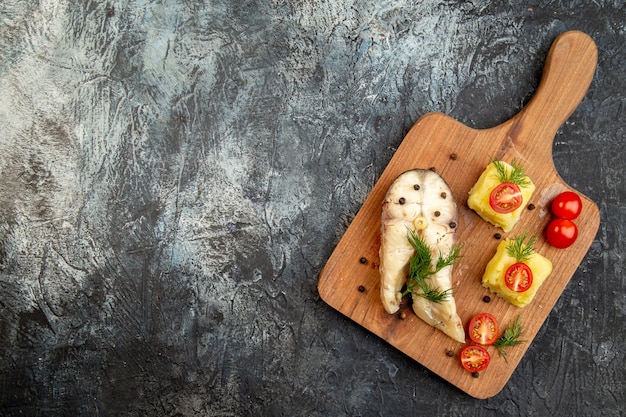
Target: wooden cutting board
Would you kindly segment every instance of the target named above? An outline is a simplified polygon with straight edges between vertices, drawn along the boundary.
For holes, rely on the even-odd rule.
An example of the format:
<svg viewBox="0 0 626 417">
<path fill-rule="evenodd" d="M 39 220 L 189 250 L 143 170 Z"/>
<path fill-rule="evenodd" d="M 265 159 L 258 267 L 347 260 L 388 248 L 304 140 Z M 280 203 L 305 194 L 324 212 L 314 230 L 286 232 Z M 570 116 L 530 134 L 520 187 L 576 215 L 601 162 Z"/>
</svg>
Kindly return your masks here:
<svg viewBox="0 0 626 417">
<path fill-rule="evenodd" d="M 561 191 L 572 190 L 557 173 L 552 158 L 552 144 L 556 132 L 582 100 L 593 78 L 597 61 L 597 49 L 592 39 L 583 33 L 572 30 L 561 35 L 554 41 L 547 57 L 541 82 L 532 100 L 513 118 L 493 128 L 481 130 L 472 129 L 443 114 L 437 113 L 426 114 L 417 121 L 408 133 L 329 259 L 319 277 L 318 288 L 321 298 L 331 306 L 465 392 L 477 398 L 487 398 L 495 395 L 504 387 L 588 250 L 598 230 L 600 219 L 598 207 L 582 194 L 583 208 L 581 215 L 575 221 L 579 228 L 579 236 L 574 245 L 566 249 L 557 249 L 549 245 L 543 237 L 543 231 L 551 219 L 550 202 Z M 463 243 L 462 258 L 454 265 L 453 282 L 458 312 L 465 326 L 475 314 L 486 311 L 496 316 L 502 331 L 520 315 L 526 343 L 509 349 L 507 359 L 502 358 L 494 347 L 488 348 L 492 358 L 490 366 L 476 378 L 461 367 L 458 354 L 464 346 L 424 323 L 413 313 L 407 301 L 403 303 L 400 312 L 390 315 L 384 311 L 379 294 L 378 252 L 380 244 L 380 218 L 383 198 L 392 181 L 400 174 L 412 168 L 433 169 L 446 180 L 456 198 L 459 210 L 458 241 Z M 538 292 L 533 302 L 525 308 L 514 307 L 482 287 L 481 280 L 486 264 L 493 255 L 499 241 L 494 235 L 501 232 L 502 238 L 517 236 L 525 231 L 541 235 L 534 249 L 552 261 L 554 270 Z M 519 222 L 509 234 L 485 222 L 466 205 L 469 191 L 492 158 L 520 162 L 537 187 L 531 201 L 535 209 L 525 209 Z M 482 301 L 485 295 L 491 295 L 490 303 Z M 447 351 L 455 352 L 451 358 Z"/>
</svg>

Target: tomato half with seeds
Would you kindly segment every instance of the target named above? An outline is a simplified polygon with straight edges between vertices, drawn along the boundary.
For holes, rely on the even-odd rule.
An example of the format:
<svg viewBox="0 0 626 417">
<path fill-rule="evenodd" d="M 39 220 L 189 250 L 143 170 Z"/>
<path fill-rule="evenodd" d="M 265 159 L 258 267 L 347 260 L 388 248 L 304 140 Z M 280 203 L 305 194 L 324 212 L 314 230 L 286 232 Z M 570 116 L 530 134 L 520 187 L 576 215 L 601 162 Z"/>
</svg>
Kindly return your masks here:
<svg viewBox="0 0 626 417">
<path fill-rule="evenodd" d="M 495 317 L 488 313 L 484 312 L 476 315 L 470 321 L 468 331 L 470 340 L 475 343 L 483 345 L 491 345 L 495 343 L 499 336 L 499 328 Z"/>
<path fill-rule="evenodd" d="M 551 221 L 546 230 L 546 238 L 551 245 L 557 248 L 563 249 L 572 245 L 578 237 L 578 229 L 575 223 L 569 220 L 559 218 Z"/>
<path fill-rule="evenodd" d="M 508 267 L 504 276 L 505 283 L 510 290 L 517 292 L 523 292 L 529 289 L 533 281 L 533 276 L 531 268 L 525 262 L 518 262 Z"/>
<path fill-rule="evenodd" d="M 553 201 L 551 205 L 551 209 L 554 215 L 562 219 L 573 220 L 579 216 L 582 210 L 582 201 L 578 194 L 571 191 L 565 191 L 557 196 Z"/>
<path fill-rule="evenodd" d="M 493 210 L 498 213 L 509 213 L 515 210 L 521 206 L 523 199 L 521 191 L 517 184 L 510 182 L 504 182 L 495 187 L 490 194 L 490 205 Z"/>
<path fill-rule="evenodd" d="M 490 362 L 490 356 L 488 352 L 484 347 L 475 345 L 467 346 L 461 350 L 460 355 L 461 364 L 464 369 L 470 372 L 478 372 L 482 371 L 487 368 Z"/>
</svg>

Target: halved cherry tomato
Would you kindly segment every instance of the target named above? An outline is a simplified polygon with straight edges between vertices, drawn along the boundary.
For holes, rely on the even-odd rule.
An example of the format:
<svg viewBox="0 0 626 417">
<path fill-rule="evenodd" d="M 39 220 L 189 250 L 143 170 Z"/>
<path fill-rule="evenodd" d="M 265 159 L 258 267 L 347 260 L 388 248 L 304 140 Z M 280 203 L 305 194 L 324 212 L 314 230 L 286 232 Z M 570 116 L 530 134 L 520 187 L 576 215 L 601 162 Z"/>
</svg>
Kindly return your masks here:
<svg viewBox="0 0 626 417">
<path fill-rule="evenodd" d="M 473 372 L 479 372 L 487 368 L 490 362 L 490 356 L 487 350 L 481 346 L 471 345 L 467 346 L 461 350 L 460 355 L 461 364 L 466 371 Z"/>
<path fill-rule="evenodd" d="M 499 330 L 497 321 L 491 314 L 484 312 L 478 314 L 471 319 L 469 325 L 469 338 L 475 343 L 483 345 L 491 345 L 495 343 L 499 336 Z"/>
<path fill-rule="evenodd" d="M 553 214 L 558 217 L 563 219 L 572 220 L 576 219 L 580 214 L 582 210 L 582 201 L 578 194 L 570 191 L 566 191 L 558 195 L 552 202 L 551 207 Z"/>
<path fill-rule="evenodd" d="M 578 230 L 576 224 L 570 220 L 557 218 L 551 221 L 546 230 L 546 236 L 549 243 L 556 248 L 564 249 L 572 245 L 578 237 Z"/>
<path fill-rule="evenodd" d="M 518 262 L 508 267 L 504 276 L 504 281 L 509 289 L 516 292 L 523 292 L 529 289 L 533 281 L 533 276 L 532 271 L 526 263 L 522 262 Z"/>
<path fill-rule="evenodd" d="M 509 213 L 521 206 L 523 198 L 520 189 L 517 184 L 510 182 L 499 183 L 499 185 L 493 189 L 490 195 L 490 205 L 493 210 L 498 213 Z"/>
</svg>

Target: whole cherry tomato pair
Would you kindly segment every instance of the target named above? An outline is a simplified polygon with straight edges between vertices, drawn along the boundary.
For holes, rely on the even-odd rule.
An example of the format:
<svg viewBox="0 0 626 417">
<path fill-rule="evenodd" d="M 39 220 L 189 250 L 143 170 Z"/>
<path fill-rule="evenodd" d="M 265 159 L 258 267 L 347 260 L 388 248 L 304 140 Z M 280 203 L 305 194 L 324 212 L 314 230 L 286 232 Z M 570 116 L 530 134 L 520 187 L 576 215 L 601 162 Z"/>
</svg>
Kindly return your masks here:
<svg viewBox="0 0 626 417">
<path fill-rule="evenodd" d="M 572 220 L 576 219 L 580 214 L 582 210 L 582 202 L 578 194 L 570 191 L 566 191 L 558 195 L 553 201 L 551 207 L 552 212 L 556 217 L 549 224 L 546 230 L 546 236 L 549 243 L 554 247 L 563 249 L 572 245 L 577 238 L 578 234 L 578 229 L 576 225 Z"/>
</svg>

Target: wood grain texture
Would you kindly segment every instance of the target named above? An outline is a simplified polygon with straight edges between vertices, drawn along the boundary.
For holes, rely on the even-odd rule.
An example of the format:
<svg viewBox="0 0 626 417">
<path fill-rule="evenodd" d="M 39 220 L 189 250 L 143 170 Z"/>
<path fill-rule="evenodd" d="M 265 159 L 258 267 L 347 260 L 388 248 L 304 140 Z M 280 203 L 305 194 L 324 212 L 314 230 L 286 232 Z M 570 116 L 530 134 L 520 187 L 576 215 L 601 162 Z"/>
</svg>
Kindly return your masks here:
<svg viewBox="0 0 626 417">
<path fill-rule="evenodd" d="M 459 388 L 478 399 L 492 397 L 504 387 L 589 248 L 599 227 L 600 217 L 598 207 L 583 194 L 583 212 L 576 222 L 579 227 L 579 237 L 573 246 L 564 250 L 555 249 L 544 240 L 542 232 L 551 218 L 549 204 L 558 193 L 571 188 L 557 173 L 552 160 L 552 144 L 556 132 L 582 100 L 594 75 L 597 59 L 597 49 L 592 39 L 583 33 L 571 30 L 559 36 L 554 42 L 547 57 L 541 82 L 534 96 L 525 108 L 511 119 L 493 128 L 481 130 L 472 129 L 443 114 L 431 113 L 420 118 L 408 133 L 329 259 L 320 276 L 318 286 L 319 294 L 325 302 Z M 510 350 L 507 362 L 499 356 L 494 348 L 489 348 L 493 358 L 490 367 L 475 379 L 459 366 L 458 353 L 463 346 L 424 323 L 412 313 L 408 304 L 404 303 L 398 315 L 390 315 L 385 312 L 379 298 L 378 251 L 379 247 L 381 202 L 390 184 L 400 173 L 413 168 L 432 168 L 446 180 L 455 195 L 459 209 L 459 241 L 464 243 L 463 257 L 456 265 L 452 276 L 458 311 L 464 323 L 480 311 L 490 311 L 504 328 L 520 314 L 526 343 Z M 553 271 L 529 306 L 520 309 L 495 296 L 488 305 L 481 300 L 490 292 L 481 286 L 482 274 L 499 241 L 493 235 L 499 232 L 504 237 L 517 235 L 525 231 L 540 234 L 535 250 L 553 261 Z M 531 201 L 535 208 L 524 212 L 520 221 L 509 234 L 485 222 L 466 206 L 468 192 L 492 157 L 508 161 L 515 159 L 521 162 L 537 187 Z M 455 358 L 446 357 L 447 349 L 456 352 Z M 406 319 L 399 318 L 403 311 Z"/>
</svg>

